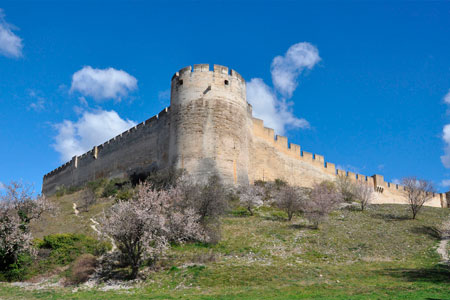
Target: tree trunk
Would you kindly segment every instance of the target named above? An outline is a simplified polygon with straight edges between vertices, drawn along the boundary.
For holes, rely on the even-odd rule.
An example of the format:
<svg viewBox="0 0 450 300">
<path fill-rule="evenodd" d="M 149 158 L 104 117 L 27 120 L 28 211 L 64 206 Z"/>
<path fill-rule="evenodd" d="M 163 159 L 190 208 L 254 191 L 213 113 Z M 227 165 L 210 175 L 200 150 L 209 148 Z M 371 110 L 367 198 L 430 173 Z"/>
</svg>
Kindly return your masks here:
<svg viewBox="0 0 450 300">
<path fill-rule="evenodd" d="M 135 279 L 137 277 L 139 270 L 139 266 L 133 265 L 132 267 L 132 271 L 130 277 L 131 275 L 131 279 Z"/>
</svg>

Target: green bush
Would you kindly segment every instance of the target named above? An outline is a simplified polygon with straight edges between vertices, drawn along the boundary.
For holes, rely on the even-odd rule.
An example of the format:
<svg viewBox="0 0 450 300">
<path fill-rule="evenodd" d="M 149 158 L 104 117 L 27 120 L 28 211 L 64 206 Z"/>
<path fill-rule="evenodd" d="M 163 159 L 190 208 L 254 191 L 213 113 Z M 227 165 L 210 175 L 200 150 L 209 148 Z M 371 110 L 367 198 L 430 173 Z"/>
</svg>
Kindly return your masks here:
<svg viewBox="0 0 450 300">
<path fill-rule="evenodd" d="M 121 194 L 121 197 L 125 197 L 129 195 L 130 194 L 129 190 L 131 189 L 131 183 L 129 180 L 121 178 L 115 178 L 117 179 L 113 179 L 106 183 L 106 185 L 105 185 L 102 193 L 102 197 L 107 197 Z"/>
<path fill-rule="evenodd" d="M 102 197 L 107 197 L 116 195 L 119 189 L 120 188 L 116 185 L 115 181 L 112 180 L 108 182 L 104 188 L 102 193 Z"/>
<path fill-rule="evenodd" d="M 87 187 L 93 191 L 95 193 L 101 188 L 103 188 L 107 183 L 107 179 L 103 178 L 101 179 L 100 179 L 93 181 L 87 183 Z"/>
<path fill-rule="evenodd" d="M 26 278 L 29 272 L 29 268 L 32 263 L 32 256 L 28 253 L 23 253 L 18 255 L 16 262 L 9 265 L 0 272 L 0 281 L 18 281 L 22 280 Z"/>
<path fill-rule="evenodd" d="M 128 188 L 120 189 L 116 196 L 116 199 L 121 200 L 128 200 L 132 198 L 133 196 L 133 191 L 132 189 L 127 187 Z"/>
<path fill-rule="evenodd" d="M 104 254 L 111 246 L 105 242 L 101 242 L 91 237 L 81 234 L 53 234 L 44 237 L 42 241 L 38 242 L 37 248 L 42 249 L 51 249 L 50 259 L 56 264 L 65 265 L 72 262 L 80 255 L 87 253 L 97 256 Z"/>
</svg>

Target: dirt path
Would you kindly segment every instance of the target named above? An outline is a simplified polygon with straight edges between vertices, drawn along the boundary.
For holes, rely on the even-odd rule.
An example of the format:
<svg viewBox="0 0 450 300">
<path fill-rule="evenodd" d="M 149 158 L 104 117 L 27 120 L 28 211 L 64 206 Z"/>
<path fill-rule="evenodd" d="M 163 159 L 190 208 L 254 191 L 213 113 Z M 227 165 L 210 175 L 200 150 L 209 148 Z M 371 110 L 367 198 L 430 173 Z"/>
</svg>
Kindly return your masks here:
<svg viewBox="0 0 450 300">
<path fill-rule="evenodd" d="M 90 218 L 90 220 L 93 224 L 92 223 L 91 227 L 97 234 L 101 234 L 99 230 L 97 228 L 98 225 L 100 225 L 97 221 L 92 218 Z M 113 252 L 117 249 L 116 245 L 114 241 L 111 237 L 108 237 L 110 240 L 112 244 L 112 249 L 107 253 L 111 253 Z"/>
<path fill-rule="evenodd" d="M 73 208 L 75 216 L 79 216 L 79 209 L 78 211 L 76 203 L 73 203 Z"/>
<path fill-rule="evenodd" d="M 450 259 L 448 253 L 447 247 L 449 240 L 449 238 L 445 238 L 443 239 L 442 239 L 437 250 L 438 253 L 441 257 L 443 262 L 449 264 L 450 264 Z"/>
<path fill-rule="evenodd" d="M 450 235 L 450 220 L 447 220 L 447 221 L 443 223 L 440 229 L 440 234 L 442 238 L 437 249 L 437 253 L 441 256 L 442 262 L 450 265 L 450 260 L 448 248 L 449 247 Z"/>
</svg>

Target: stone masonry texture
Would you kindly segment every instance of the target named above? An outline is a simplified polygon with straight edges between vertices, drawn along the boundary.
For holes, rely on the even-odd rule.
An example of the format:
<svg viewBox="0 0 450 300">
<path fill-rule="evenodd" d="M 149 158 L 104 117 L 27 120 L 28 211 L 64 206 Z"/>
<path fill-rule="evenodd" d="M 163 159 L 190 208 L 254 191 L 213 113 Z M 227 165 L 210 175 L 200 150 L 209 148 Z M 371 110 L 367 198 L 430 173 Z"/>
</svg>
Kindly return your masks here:
<svg viewBox="0 0 450 300">
<path fill-rule="evenodd" d="M 404 192 L 402 185 L 385 182 L 382 175 L 368 176 L 336 169 L 335 164 L 326 162 L 323 156 L 305 151 L 298 145 L 288 143 L 287 137 L 275 135 L 274 129 L 264 127 L 263 121 L 252 117 L 252 106 L 246 102 L 246 83 L 240 74 L 223 66 L 215 65 L 211 68 L 208 64 L 200 64 L 181 69 L 172 78 L 170 107 L 164 109 L 158 114 L 123 133 L 62 165 L 44 176 L 42 191 L 45 195 L 53 194 L 62 187 L 76 187 L 101 178 L 121 178 L 171 167 L 184 169 L 198 180 L 205 180 L 214 174 L 219 176 L 225 184 L 242 185 L 252 184 L 256 180 L 270 181 L 278 178 L 298 186 L 310 187 L 315 183 L 324 180 L 332 180 L 338 175 L 348 176 L 352 180 L 364 181 L 374 187 L 376 193 L 374 203 L 405 203 Z M 446 194 L 435 194 L 427 206 L 447 207 Z"/>
</svg>

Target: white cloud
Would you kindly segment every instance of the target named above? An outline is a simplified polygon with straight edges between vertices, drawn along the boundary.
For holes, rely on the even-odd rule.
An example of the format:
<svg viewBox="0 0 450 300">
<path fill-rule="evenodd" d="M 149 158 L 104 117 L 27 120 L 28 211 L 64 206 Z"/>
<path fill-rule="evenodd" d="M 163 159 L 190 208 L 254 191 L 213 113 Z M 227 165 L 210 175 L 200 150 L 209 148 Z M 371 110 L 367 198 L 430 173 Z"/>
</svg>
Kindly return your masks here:
<svg viewBox="0 0 450 300">
<path fill-rule="evenodd" d="M 61 159 L 63 161 L 69 161 L 73 156 L 82 154 L 88 151 L 94 146 L 102 143 L 136 125 L 134 121 L 122 119 L 115 111 L 107 111 L 101 110 L 94 112 L 89 112 L 85 111 L 81 117 L 75 122 L 65 120 L 61 123 L 54 125 L 58 132 L 53 145 L 54 149 L 60 153 Z"/>
<path fill-rule="evenodd" d="M 41 111 L 45 109 L 45 98 L 41 97 L 37 92 L 33 90 L 29 90 L 29 94 L 28 92 L 29 97 L 36 101 L 30 103 L 29 108 L 30 109 L 32 109 L 37 112 Z"/>
<path fill-rule="evenodd" d="M 302 118 L 297 118 L 293 113 L 291 107 L 293 103 L 288 101 L 298 85 L 297 78 L 305 68 L 311 69 L 320 59 L 317 48 L 308 43 L 305 42 L 292 45 L 288 50 L 284 56 L 278 56 L 273 59 L 271 67 L 272 80 L 274 88 L 269 87 L 261 78 L 252 78 L 247 84 L 247 100 L 253 107 L 253 113 L 255 117 L 263 119 L 266 126 L 274 129 L 277 134 L 284 134 L 287 128 L 309 128 L 309 122 Z M 277 92 L 281 94 L 282 98 L 278 97 Z"/>
<path fill-rule="evenodd" d="M 13 57 L 17 58 L 22 56 L 22 52 L 23 46 L 22 39 L 13 33 L 12 30 L 17 29 L 12 25 L 7 23 L 4 18 L 5 14 L 4 15 L 3 9 L 0 9 L 0 54 L 1 54 L 7 57 Z"/>
<path fill-rule="evenodd" d="M 303 42 L 292 45 L 285 54 L 284 56 L 278 56 L 273 59 L 271 67 L 272 80 L 275 88 L 284 96 L 290 98 L 298 85 L 297 78 L 305 68 L 312 69 L 320 60 L 318 49 L 314 46 L 307 42 Z"/>
<path fill-rule="evenodd" d="M 5 189 L 5 184 L 1 182 L 0 183 L 0 191 Z"/>
<path fill-rule="evenodd" d="M 443 187 L 450 187 L 450 179 L 446 179 L 442 180 L 440 185 Z"/>
<path fill-rule="evenodd" d="M 444 101 L 446 104 L 450 105 L 450 88 L 448 92 L 444 97 Z"/>
<path fill-rule="evenodd" d="M 42 99 L 38 99 L 37 101 L 30 104 L 29 107 L 34 110 L 38 112 L 44 110 L 45 106 L 45 104 L 44 99 L 40 98 Z"/>
<path fill-rule="evenodd" d="M 401 180 L 396 178 L 395 177 L 392 181 L 393 184 L 401 184 Z"/>
<path fill-rule="evenodd" d="M 168 90 L 160 91 L 159 90 L 158 96 L 158 100 L 161 101 L 165 101 L 170 99 L 170 95 L 171 93 L 170 89 L 166 89 Z"/>
<path fill-rule="evenodd" d="M 444 126 L 443 130 L 443 134 L 442 138 L 446 145 L 444 149 L 444 155 L 440 157 L 443 164 L 446 168 L 450 168 L 450 124 L 448 124 Z"/>
<path fill-rule="evenodd" d="M 348 171 L 359 174 L 360 173 L 360 168 L 347 164 L 348 165 L 338 165 L 340 164 L 336 165 L 336 169 L 342 170 L 344 171 Z"/>
<path fill-rule="evenodd" d="M 443 133 L 442 138 L 445 144 L 444 151 L 444 155 L 441 156 L 441 161 L 446 168 L 450 168 L 450 124 L 448 124 L 443 127 Z M 449 106 L 450 106 L 450 88 L 448 92 L 443 98 L 445 103 Z"/>
<path fill-rule="evenodd" d="M 70 92 L 76 91 L 80 93 L 84 96 L 88 96 L 98 101 L 109 99 L 120 100 L 128 95 L 128 93 L 137 89 L 137 79 L 126 72 L 122 70 L 117 70 L 113 68 L 101 69 L 95 69 L 90 66 L 86 66 L 73 74 Z"/>
<path fill-rule="evenodd" d="M 304 119 L 300 119 L 295 117 L 286 102 L 279 100 L 271 88 L 264 83 L 262 79 L 258 78 L 252 78 L 247 84 L 247 98 L 250 104 L 252 104 L 254 116 L 263 120 L 266 127 L 269 127 L 274 129 L 276 133 L 281 135 L 285 133 L 286 127 L 303 128 L 309 128 L 309 123 Z"/>
</svg>

